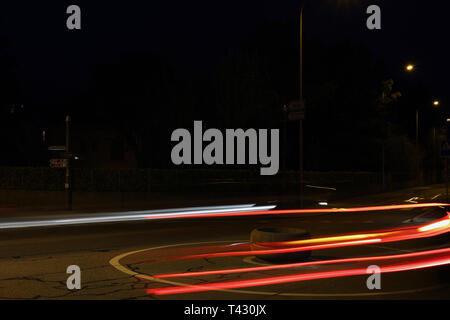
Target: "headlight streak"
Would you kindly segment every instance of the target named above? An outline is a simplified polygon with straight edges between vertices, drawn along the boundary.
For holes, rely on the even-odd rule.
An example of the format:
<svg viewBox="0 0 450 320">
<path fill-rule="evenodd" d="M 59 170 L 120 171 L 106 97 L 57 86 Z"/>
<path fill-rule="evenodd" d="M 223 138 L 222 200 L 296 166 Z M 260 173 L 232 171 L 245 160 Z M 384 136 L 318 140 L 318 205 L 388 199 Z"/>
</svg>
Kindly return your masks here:
<svg viewBox="0 0 450 320">
<path fill-rule="evenodd" d="M 424 232 L 432 230 L 441 228 L 445 228 L 450 225 L 450 219 L 446 219 L 446 220 L 439 221 L 423 227 L 419 228 L 419 231 Z"/>
<path fill-rule="evenodd" d="M 271 210 L 276 207 L 275 205 L 265 206 L 244 205 L 194 208 L 171 209 L 157 210 L 148 210 L 110 213 L 98 213 L 70 215 L 64 215 L 64 218 L 52 219 L 43 219 L 39 217 L 25 221 L 9 221 L 9 219 L 0 221 L 0 229 L 8 229 L 38 227 L 44 227 L 81 224 L 114 222 L 133 221 L 148 219 L 152 220 L 192 218 L 229 217 L 266 215 L 296 214 L 305 213 L 340 213 L 363 212 L 394 210 L 434 207 L 444 207 L 449 205 L 441 203 L 423 203 L 419 204 L 410 204 L 346 208 L 318 209 Z"/>
<path fill-rule="evenodd" d="M 216 290 L 230 289 L 271 285 L 312 280 L 344 277 L 362 275 L 367 275 L 367 268 L 351 268 L 353 269 L 336 270 L 321 272 L 315 272 L 273 277 L 269 277 L 247 280 L 223 282 L 210 283 L 202 285 L 191 285 L 151 289 L 146 290 L 147 294 L 159 295 L 163 295 L 189 293 Z M 381 273 L 389 273 L 407 271 L 428 268 L 450 264 L 450 248 L 435 250 L 420 252 L 412 254 L 404 254 L 392 256 L 380 256 L 361 258 L 355 258 L 348 262 L 358 261 L 371 262 L 406 258 L 408 259 L 435 255 L 435 257 L 422 258 L 415 262 L 397 263 L 384 265 L 380 265 Z M 324 263 L 336 263 L 332 260 L 323 262 Z M 345 263 L 344 259 L 337 263 Z"/>
<path fill-rule="evenodd" d="M 82 214 L 64 215 L 57 218 L 40 217 L 30 218 L 24 221 L 9 221 L 12 219 L 3 219 L 0 223 L 0 229 L 13 229 L 20 228 L 43 227 L 82 224 L 95 223 L 118 222 L 154 219 L 156 220 L 182 218 L 195 216 L 199 218 L 205 216 L 209 216 L 219 214 L 228 214 L 234 212 L 247 213 L 251 211 L 271 210 L 276 207 L 275 205 L 265 206 L 255 206 L 253 203 L 248 205 L 217 206 L 211 207 L 181 208 L 177 209 L 148 210 L 121 212 L 97 213 Z"/>
</svg>

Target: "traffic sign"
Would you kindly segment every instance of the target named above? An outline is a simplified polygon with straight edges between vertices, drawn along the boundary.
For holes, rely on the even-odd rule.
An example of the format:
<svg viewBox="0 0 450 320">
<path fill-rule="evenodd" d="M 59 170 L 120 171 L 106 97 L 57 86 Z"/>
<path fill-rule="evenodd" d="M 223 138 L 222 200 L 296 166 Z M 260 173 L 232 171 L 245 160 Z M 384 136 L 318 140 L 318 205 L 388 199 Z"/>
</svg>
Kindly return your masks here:
<svg viewBox="0 0 450 320">
<path fill-rule="evenodd" d="M 66 149 L 66 147 L 64 146 L 52 146 L 48 147 L 48 150 L 51 151 L 65 151 Z"/>
<path fill-rule="evenodd" d="M 293 101 L 289 104 L 288 109 L 288 119 L 289 121 L 293 121 L 304 120 L 305 116 L 305 106 L 304 101 Z"/>
<path fill-rule="evenodd" d="M 72 152 L 63 152 L 65 153 L 60 153 L 60 157 L 64 159 L 72 159 L 74 156 Z"/>
<path fill-rule="evenodd" d="M 304 113 L 305 106 L 304 101 L 295 100 L 295 101 L 290 102 L 288 107 L 289 111 L 303 111 Z"/>
<path fill-rule="evenodd" d="M 304 117 L 304 112 L 289 112 L 288 115 L 288 119 L 289 121 L 293 121 L 304 120 L 305 116 Z"/>
<path fill-rule="evenodd" d="M 68 163 L 68 160 L 66 159 L 51 159 L 50 162 L 50 167 L 53 168 L 66 168 Z"/>
</svg>

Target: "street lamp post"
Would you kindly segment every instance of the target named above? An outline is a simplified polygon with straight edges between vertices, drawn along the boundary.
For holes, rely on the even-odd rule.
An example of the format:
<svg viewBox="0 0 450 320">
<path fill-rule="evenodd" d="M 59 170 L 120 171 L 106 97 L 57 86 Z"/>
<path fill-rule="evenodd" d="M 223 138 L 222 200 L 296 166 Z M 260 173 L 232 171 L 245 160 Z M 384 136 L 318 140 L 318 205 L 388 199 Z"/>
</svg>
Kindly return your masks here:
<svg viewBox="0 0 450 320">
<path fill-rule="evenodd" d="M 303 208 L 304 189 L 303 186 L 303 121 L 301 118 L 299 121 L 299 157 L 300 191 L 300 207 Z M 300 13 L 300 52 L 299 56 L 300 62 L 300 104 L 304 104 L 303 89 L 303 19 L 304 3 L 302 2 Z"/>
<path fill-rule="evenodd" d="M 433 125 L 433 150 L 432 148 L 433 155 L 432 159 L 433 167 L 433 183 L 436 183 L 437 179 L 437 171 L 438 171 L 437 167 L 438 167 L 437 163 L 438 159 L 437 154 L 437 147 L 436 140 L 437 136 L 436 131 L 436 125 Z M 433 106 L 438 107 L 440 106 L 440 101 L 438 100 L 434 100 L 433 102 Z"/>
<path fill-rule="evenodd" d="M 416 160 L 417 172 L 417 184 L 420 184 L 420 171 L 419 150 L 419 111 L 417 106 L 416 109 L 416 114 L 415 119 L 416 117 L 415 139 Z M 405 68 L 407 72 L 411 73 L 415 71 L 416 67 L 414 64 L 407 64 Z"/>
</svg>

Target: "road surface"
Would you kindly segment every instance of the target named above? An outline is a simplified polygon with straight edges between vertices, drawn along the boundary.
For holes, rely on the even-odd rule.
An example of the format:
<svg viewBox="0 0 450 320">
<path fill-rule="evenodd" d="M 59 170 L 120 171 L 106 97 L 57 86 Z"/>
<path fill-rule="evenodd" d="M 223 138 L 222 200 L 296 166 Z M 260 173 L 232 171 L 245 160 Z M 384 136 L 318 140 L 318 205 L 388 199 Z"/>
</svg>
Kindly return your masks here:
<svg viewBox="0 0 450 320">
<path fill-rule="evenodd" d="M 299 214 L 274 216 L 217 217 L 183 219 L 143 220 L 27 228 L 0 229 L 0 299 L 253 299 L 257 300 L 268 299 L 448 299 L 450 294 L 448 265 L 408 271 L 382 274 L 380 290 L 368 290 L 366 283 L 369 274 L 352 276 L 292 282 L 234 289 L 163 295 L 150 294 L 152 289 L 168 287 L 229 281 L 243 281 L 258 278 L 270 278 L 303 273 L 328 271 L 329 267 L 320 264 L 286 270 L 275 269 L 252 272 L 181 278 L 174 278 L 156 281 L 143 278 L 134 275 L 152 275 L 225 269 L 262 267 L 272 265 L 253 255 L 179 260 L 170 258 L 199 252 L 204 246 L 238 245 L 249 240 L 250 233 L 255 227 L 270 226 L 298 227 L 308 230 L 313 238 L 331 235 L 359 233 L 365 231 L 421 225 L 431 223 L 446 213 L 444 209 L 437 207 L 372 212 Z M 309 262 L 337 259 L 390 255 L 399 255 L 422 251 L 449 248 L 449 234 L 445 233 L 434 237 L 388 243 L 375 243 L 313 251 Z M 402 204 L 411 199 L 411 194 L 395 193 L 358 198 L 331 205 L 353 207 L 371 204 L 375 205 L 397 203 Z M 65 272 L 69 265 L 78 265 L 81 270 L 81 290 L 68 290 L 66 283 L 69 274 Z M 442 202 L 442 189 L 424 188 L 416 191 L 423 201 Z"/>
</svg>

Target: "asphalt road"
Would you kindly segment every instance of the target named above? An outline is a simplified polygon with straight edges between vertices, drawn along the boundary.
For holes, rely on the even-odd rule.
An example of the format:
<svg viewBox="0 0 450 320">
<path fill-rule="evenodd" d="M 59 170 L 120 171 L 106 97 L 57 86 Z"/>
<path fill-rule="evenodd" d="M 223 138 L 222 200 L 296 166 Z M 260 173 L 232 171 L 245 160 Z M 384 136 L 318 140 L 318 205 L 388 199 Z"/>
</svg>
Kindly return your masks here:
<svg viewBox="0 0 450 320">
<path fill-rule="evenodd" d="M 445 213 L 443 209 L 416 209 L 363 213 L 351 213 L 294 215 L 279 217 L 268 216 L 157 220 L 22 229 L 0 230 L 0 299 L 257 299 L 448 299 L 450 295 L 449 265 L 445 266 L 382 275 L 382 290 L 369 290 L 366 285 L 367 275 L 305 281 L 222 291 L 216 291 L 158 296 L 146 293 L 148 288 L 168 287 L 167 283 L 133 277 L 133 272 L 149 275 L 193 271 L 262 266 L 268 263 L 254 256 L 197 259 L 176 261 L 156 261 L 162 257 L 168 257 L 187 252 L 195 252 L 199 246 L 240 243 L 249 240 L 250 233 L 254 228 L 264 226 L 284 226 L 305 228 L 315 237 L 421 224 L 432 221 Z M 314 251 L 309 261 L 344 258 L 410 253 L 416 251 L 448 247 L 450 237 L 445 234 L 434 238 L 398 242 L 379 245 L 374 244 Z M 312 266 L 293 270 L 269 270 L 256 273 L 232 274 L 172 280 L 182 284 L 201 284 L 220 281 L 235 281 L 249 279 L 253 277 L 273 277 L 297 273 L 327 270 L 325 266 Z M 399 193 L 353 199 L 345 204 L 352 207 L 363 204 L 402 203 L 411 195 Z M 81 269 L 81 290 L 69 290 L 65 284 L 69 275 L 65 272 L 69 265 L 78 265 Z M 432 198 L 440 190 L 423 189 L 423 193 Z M 115 258 L 120 264 L 120 268 L 113 266 Z"/>
</svg>

